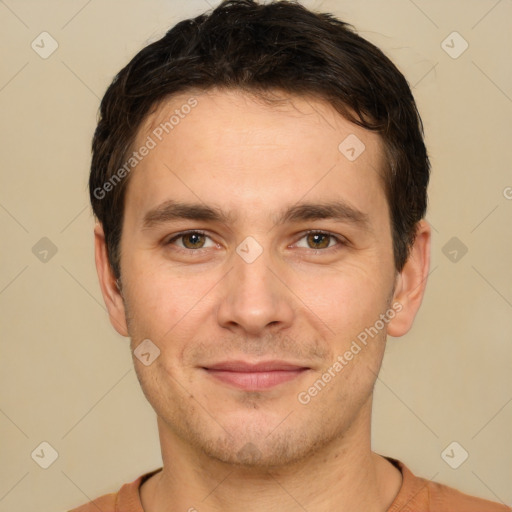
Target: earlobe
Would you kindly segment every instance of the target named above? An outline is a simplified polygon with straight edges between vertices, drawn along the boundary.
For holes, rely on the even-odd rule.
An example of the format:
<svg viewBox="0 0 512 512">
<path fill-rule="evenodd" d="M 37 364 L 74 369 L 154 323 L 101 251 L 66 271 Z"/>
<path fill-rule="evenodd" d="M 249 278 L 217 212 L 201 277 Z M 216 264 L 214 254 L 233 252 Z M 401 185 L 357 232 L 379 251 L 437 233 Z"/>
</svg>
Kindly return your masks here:
<svg viewBox="0 0 512 512">
<path fill-rule="evenodd" d="M 118 333 L 125 337 L 129 336 L 127 327 L 125 309 L 122 295 L 118 287 L 109 261 L 108 256 L 104 232 L 101 224 L 97 223 L 94 230 L 95 244 L 95 260 L 98 277 L 104 301 L 108 311 L 111 323 Z"/>
<path fill-rule="evenodd" d="M 411 329 L 414 319 L 422 301 L 425 292 L 430 263 L 431 229 L 427 221 L 423 219 L 417 224 L 416 237 L 408 258 L 401 272 L 397 277 L 396 285 L 392 304 L 399 303 L 401 308 L 395 317 L 389 322 L 387 331 L 390 336 L 398 337 L 404 335 Z"/>
</svg>

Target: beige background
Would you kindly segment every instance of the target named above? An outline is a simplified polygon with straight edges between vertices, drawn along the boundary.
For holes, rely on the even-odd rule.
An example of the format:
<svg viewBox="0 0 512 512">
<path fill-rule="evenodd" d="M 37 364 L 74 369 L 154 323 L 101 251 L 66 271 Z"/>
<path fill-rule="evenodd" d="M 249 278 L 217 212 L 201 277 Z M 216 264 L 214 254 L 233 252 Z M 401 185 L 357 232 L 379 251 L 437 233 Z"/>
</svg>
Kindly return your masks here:
<svg viewBox="0 0 512 512">
<path fill-rule="evenodd" d="M 110 327 L 101 297 L 93 260 L 93 222 L 86 189 L 92 135 L 99 101 L 115 73 L 143 46 L 159 37 L 180 19 L 195 16 L 210 7 L 205 0 L 168 1 L 0 0 L 2 58 L 0 62 L 1 161 L 0 218 L 2 237 L 0 288 L 1 323 L 0 470 L 0 511 L 54 511 L 67 509 L 120 486 L 161 464 L 154 414 L 141 393 L 132 366 L 128 343 Z M 415 473 L 459 488 L 463 491 L 512 505 L 512 233 L 512 150 L 512 100 L 511 39 L 512 1 L 477 0 L 304 1 L 304 5 L 332 12 L 356 26 L 361 34 L 382 48 L 397 63 L 410 82 L 422 113 L 433 167 L 428 218 L 434 228 L 431 273 L 424 303 L 413 329 L 402 339 L 391 338 L 376 391 L 373 443 L 375 451 L 402 459 Z M 470 454 L 458 470 L 447 466 L 440 453 L 455 440 Z M 42 31 L 48 31 L 60 46 L 48 59 L 42 59 L 30 46 Z M 60 454 L 46 471 L 32 460 L 31 452 L 45 440 Z M 456 30 L 470 46 L 456 60 L 446 53 L 440 43 Z M 450 238 L 457 237 L 469 251 L 455 263 L 442 252 Z M 58 248 L 56 254 L 43 263 L 31 250 L 45 236 Z M 453 52 L 461 48 L 461 39 L 448 40 Z"/>
</svg>

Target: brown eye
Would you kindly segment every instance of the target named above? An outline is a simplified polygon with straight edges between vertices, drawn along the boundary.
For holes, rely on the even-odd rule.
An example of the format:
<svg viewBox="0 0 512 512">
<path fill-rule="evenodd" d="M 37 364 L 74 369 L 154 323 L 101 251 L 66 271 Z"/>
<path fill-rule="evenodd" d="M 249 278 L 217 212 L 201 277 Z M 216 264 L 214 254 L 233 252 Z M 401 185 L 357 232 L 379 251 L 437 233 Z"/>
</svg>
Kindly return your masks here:
<svg viewBox="0 0 512 512">
<path fill-rule="evenodd" d="M 324 249 L 329 247 L 330 239 L 334 237 L 326 233 L 316 232 L 307 234 L 307 238 L 308 244 L 312 249 Z"/>
<path fill-rule="evenodd" d="M 333 234 L 329 232 L 315 230 L 311 230 L 304 233 L 295 246 L 301 249 L 308 249 L 313 251 L 313 254 L 330 253 L 344 248 L 349 246 L 349 241 L 341 235 Z"/>
<path fill-rule="evenodd" d="M 176 246 L 177 250 L 186 251 L 192 252 L 191 251 L 210 248 L 216 245 L 211 241 L 209 236 L 204 233 L 200 231 L 190 231 L 188 232 L 182 233 L 175 236 L 166 242 L 166 245 L 172 245 Z M 209 243 L 211 245 L 206 245 Z"/>
<path fill-rule="evenodd" d="M 194 249 L 203 248 L 205 236 L 203 234 L 194 232 L 195 233 L 189 233 L 181 236 L 183 241 L 183 245 L 188 249 Z"/>
</svg>

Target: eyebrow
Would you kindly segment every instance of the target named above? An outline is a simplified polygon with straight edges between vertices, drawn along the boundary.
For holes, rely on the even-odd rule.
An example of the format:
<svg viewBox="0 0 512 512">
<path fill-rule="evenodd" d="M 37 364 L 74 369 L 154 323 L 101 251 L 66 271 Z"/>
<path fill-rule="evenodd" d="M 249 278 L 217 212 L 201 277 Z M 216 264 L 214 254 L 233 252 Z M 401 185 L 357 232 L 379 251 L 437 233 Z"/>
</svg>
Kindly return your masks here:
<svg viewBox="0 0 512 512">
<path fill-rule="evenodd" d="M 321 220 L 329 219 L 348 223 L 356 226 L 365 231 L 372 232 L 369 215 L 355 208 L 344 201 L 338 200 L 328 202 L 302 203 L 294 205 L 285 209 L 275 217 L 274 221 L 276 225 L 288 223 L 297 223 L 302 221 Z M 225 212 L 219 208 L 198 203 L 190 203 L 168 200 L 155 208 L 148 211 L 143 218 L 143 230 L 150 229 L 158 225 L 177 220 L 186 219 L 190 220 L 215 222 L 228 224 L 236 220 L 236 216 Z"/>
</svg>

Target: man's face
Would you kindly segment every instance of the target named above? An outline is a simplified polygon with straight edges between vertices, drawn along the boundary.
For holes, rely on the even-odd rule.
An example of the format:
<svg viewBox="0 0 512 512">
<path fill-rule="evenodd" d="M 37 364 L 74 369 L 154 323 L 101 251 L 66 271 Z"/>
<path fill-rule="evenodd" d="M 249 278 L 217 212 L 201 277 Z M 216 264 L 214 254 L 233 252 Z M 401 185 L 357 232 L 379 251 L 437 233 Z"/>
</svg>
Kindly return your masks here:
<svg viewBox="0 0 512 512">
<path fill-rule="evenodd" d="M 351 436 L 369 422 L 372 391 L 384 351 L 386 327 L 362 344 L 357 337 L 391 308 L 395 279 L 389 211 L 380 177 L 384 164 L 382 143 L 377 135 L 349 123 L 324 102 L 293 97 L 293 105 L 267 106 L 240 92 L 211 92 L 195 95 L 198 104 L 167 133 L 154 130 L 190 99 L 186 94 L 162 104 L 139 131 L 135 149 L 147 143 L 148 134 L 156 144 L 132 172 L 127 190 L 121 247 L 121 277 L 132 350 L 148 338 L 161 352 L 148 367 L 133 357 L 142 389 L 157 413 L 166 439 L 180 439 L 192 449 L 229 463 L 273 465 L 295 462 L 342 436 Z M 267 361 L 286 363 L 300 370 L 267 372 L 241 372 L 211 369 L 217 364 L 239 362 L 249 365 Z M 338 217 L 325 216 L 325 211 L 301 206 L 341 204 Z M 331 380 L 312 392 L 307 392 L 330 367 Z M 340 371 L 332 368 L 340 355 L 345 363 Z M 198 209 L 174 208 L 177 203 L 197 205 Z M 211 208 L 219 218 L 202 214 Z M 353 359 L 343 357 L 353 347 Z"/>
</svg>

